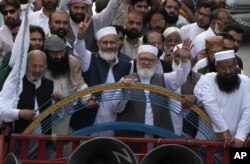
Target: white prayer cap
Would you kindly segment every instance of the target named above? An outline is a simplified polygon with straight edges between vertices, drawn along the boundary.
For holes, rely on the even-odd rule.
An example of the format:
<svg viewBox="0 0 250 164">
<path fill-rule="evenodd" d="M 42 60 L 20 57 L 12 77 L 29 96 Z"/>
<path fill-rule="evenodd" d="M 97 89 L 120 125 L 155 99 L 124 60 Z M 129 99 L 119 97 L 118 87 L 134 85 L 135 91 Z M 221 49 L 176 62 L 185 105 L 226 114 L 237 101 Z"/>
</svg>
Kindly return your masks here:
<svg viewBox="0 0 250 164">
<path fill-rule="evenodd" d="M 226 50 L 228 51 L 223 51 L 215 53 L 214 57 L 215 55 L 215 60 L 218 61 L 222 61 L 223 60 L 235 58 L 235 54 L 234 50 Z"/>
<path fill-rule="evenodd" d="M 150 53 L 156 56 L 157 58 L 158 50 L 157 48 L 150 45 L 140 45 L 138 48 L 138 55 L 143 52 L 145 52 Z"/>
<path fill-rule="evenodd" d="M 168 29 L 167 27 L 163 33 L 165 39 L 166 38 L 173 33 L 177 33 L 180 37 L 181 39 L 181 31 L 176 27 L 168 27 Z"/>
<path fill-rule="evenodd" d="M 89 5 L 93 4 L 92 3 L 92 1 L 90 0 L 67 0 L 67 5 L 70 5 L 76 3 L 81 3 Z"/>
<path fill-rule="evenodd" d="M 182 48 L 182 43 L 177 45 L 176 45 L 173 50 L 173 52 L 174 54 L 177 49 L 178 46 L 178 48 Z"/>
<path fill-rule="evenodd" d="M 99 40 L 104 36 L 112 34 L 117 35 L 117 33 L 115 27 L 109 26 L 107 27 L 101 28 L 101 29 L 97 31 L 96 35 L 98 40 Z"/>
</svg>

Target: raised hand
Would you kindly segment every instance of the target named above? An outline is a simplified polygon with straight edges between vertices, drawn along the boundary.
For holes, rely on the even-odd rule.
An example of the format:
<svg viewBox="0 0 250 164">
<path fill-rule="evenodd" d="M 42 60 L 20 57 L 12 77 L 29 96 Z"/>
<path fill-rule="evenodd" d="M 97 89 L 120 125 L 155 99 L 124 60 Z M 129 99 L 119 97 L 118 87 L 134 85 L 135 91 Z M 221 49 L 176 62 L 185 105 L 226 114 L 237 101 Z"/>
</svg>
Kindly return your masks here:
<svg viewBox="0 0 250 164">
<path fill-rule="evenodd" d="M 80 22 L 79 27 L 77 33 L 77 38 L 78 40 L 82 40 L 84 37 L 86 31 L 90 24 L 92 20 L 93 19 L 89 18 L 86 14 L 84 21 Z"/>
<path fill-rule="evenodd" d="M 177 45 L 177 50 L 179 50 L 179 51 L 181 62 L 185 63 L 189 61 L 191 53 L 191 50 L 193 47 L 192 41 L 189 39 L 185 39 L 182 44 L 182 48 L 179 48 Z"/>
</svg>

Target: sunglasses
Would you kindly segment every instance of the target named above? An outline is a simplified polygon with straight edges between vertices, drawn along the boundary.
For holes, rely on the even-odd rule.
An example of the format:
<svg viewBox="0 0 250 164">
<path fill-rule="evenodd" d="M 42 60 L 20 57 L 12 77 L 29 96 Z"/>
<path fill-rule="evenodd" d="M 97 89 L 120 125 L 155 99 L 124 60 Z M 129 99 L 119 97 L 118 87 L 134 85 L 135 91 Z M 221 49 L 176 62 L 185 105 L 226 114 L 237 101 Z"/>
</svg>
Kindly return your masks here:
<svg viewBox="0 0 250 164">
<path fill-rule="evenodd" d="M 2 15 L 5 16 L 9 13 L 12 14 L 13 14 L 17 11 L 15 9 L 11 9 L 9 10 L 5 10 L 1 11 Z"/>
</svg>

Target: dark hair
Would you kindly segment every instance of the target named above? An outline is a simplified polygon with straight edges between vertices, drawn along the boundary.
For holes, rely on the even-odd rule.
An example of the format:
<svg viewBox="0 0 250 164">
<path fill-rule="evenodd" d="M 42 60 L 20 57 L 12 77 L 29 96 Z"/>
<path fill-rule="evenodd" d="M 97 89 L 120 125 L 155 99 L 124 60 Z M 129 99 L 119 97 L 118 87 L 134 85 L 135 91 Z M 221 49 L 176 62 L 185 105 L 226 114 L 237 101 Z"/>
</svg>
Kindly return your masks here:
<svg viewBox="0 0 250 164">
<path fill-rule="evenodd" d="M 218 34 L 218 36 L 222 36 L 224 40 L 225 39 L 232 40 L 234 41 L 234 38 L 227 32 L 222 32 Z"/>
<path fill-rule="evenodd" d="M 30 33 L 38 32 L 42 35 L 42 39 L 45 40 L 45 33 L 43 29 L 44 28 L 39 27 L 41 26 L 34 25 L 30 25 Z"/>
<path fill-rule="evenodd" d="M 109 0 L 96 0 L 95 4 L 96 8 L 95 11 L 96 9 L 96 13 L 100 13 L 103 9 L 105 9 L 109 2 Z"/>
<path fill-rule="evenodd" d="M 4 8 L 9 5 L 10 6 L 12 6 L 16 9 L 20 9 L 20 4 L 18 0 L 1 0 L 0 3 L 0 11 L 3 11 Z"/>
<path fill-rule="evenodd" d="M 154 30 L 149 30 L 143 37 L 143 44 L 148 44 L 148 37 L 150 33 L 155 33 L 153 32 L 160 34 L 161 36 L 162 41 L 163 41 L 164 43 L 165 39 L 162 33 L 159 32 Z"/>
<path fill-rule="evenodd" d="M 125 35 L 125 31 L 123 27 L 119 25 L 113 25 L 111 26 L 115 27 L 117 34 L 120 32 L 124 35 Z"/>
<path fill-rule="evenodd" d="M 211 16 L 211 21 L 212 21 L 218 20 L 218 17 L 221 12 L 229 13 L 227 14 L 231 17 L 230 13 L 225 9 L 223 8 L 219 8 L 214 10 L 213 9 Z"/>
<path fill-rule="evenodd" d="M 165 9 L 161 7 L 162 8 L 156 7 L 152 7 L 146 15 L 145 20 L 146 22 L 150 22 L 151 19 L 153 15 L 157 13 L 163 15 L 164 18 L 166 22 L 167 20 L 167 13 Z"/>
<path fill-rule="evenodd" d="M 229 32 L 231 30 L 236 31 L 236 32 L 244 35 L 244 31 L 238 24 L 234 23 L 230 23 L 230 24 L 225 25 L 223 29 L 223 32 Z"/>
<path fill-rule="evenodd" d="M 204 8 L 210 8 L 211 11 L 214 11 L 212 10 L 217 9 L 217 6 L 215 2 L 213 1 L 203 1 L 199 6 L 197 10 L 198 10 L 203 7 Z"/>
<path fill-rule="evenodd" d="M 165 8 L 166 5 L 168 0 L 164 0 L 164 2 L 162 4 L 163 7 Z M 180 9 L 181 5 L 179 1 L 177 0 L 172 0 L 175 1 L 178 5 Z"/>
<path fill-rule="evenodd" d="M 65 11 L 61 10 L 57 10 L 53 12 L 49 15 L 49 22 L 47 23 L 51 24 L 52 18 L 53 15 L 56 14 L 65 14 L 69 16 L 69 14 Z"/>
<path fill-rule="evenodd" d="M 146 1 L 150 7 L 151 5 L 151 0 L 131 0 L 130 4 L 133 6 L 139 2 Z"/>
</svg>

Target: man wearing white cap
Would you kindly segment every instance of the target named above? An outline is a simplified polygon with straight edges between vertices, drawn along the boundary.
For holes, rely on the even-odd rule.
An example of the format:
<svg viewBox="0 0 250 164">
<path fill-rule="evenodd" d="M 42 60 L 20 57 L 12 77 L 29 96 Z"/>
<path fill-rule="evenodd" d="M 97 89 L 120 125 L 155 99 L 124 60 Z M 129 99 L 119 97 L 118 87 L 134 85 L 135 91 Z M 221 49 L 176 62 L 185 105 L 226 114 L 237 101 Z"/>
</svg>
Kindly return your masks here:
<svg viewBox="0 0 250 164">
<path fill-rule="evenodd" d="M 84 74 L 84 78 L 88 86 L 93 86 L 97 85 L 117 82 L 124 76 L 130 74 L 131 65 L 129 61 L 117 58 L 118 52 L 118 39 L 116 31 L 114 27 L 109 26 L 98 30 L 96 34 L 98 41 L 97 43 L 99 50 L 98 52 L 91 52 L 87 50 L 85 46 L 84 35 L 88 26 L 89 22 L 86 20 L 80 24 L 78 31 L 78 36 L 74 46 L 75 48 L 75 53 L 74 53 L 77 57 L 81 64 L 82 70 Z M 96 123 L 111 121 L 115 120 L 115 115 L 109 112 L 109 109 L 104 105 L 108 102 L 100 102 L 100 106 L 97 112 L 97 108 L 96 110 L 91 109 L 88 114 L 89 116 L 87 121 L 89 122 L 86 125 L 91 125 L 95 122 Z M 109 91 L 109 93 L 103 92 L 102 95 L 111 94 Z"/>
<path fill-rule="evenodd" d="M 215 57 L 217 73 L 208 73 L 201 77 L 194 89 L 194 93 L 198 101 L 201 101 L 208 115 L 212 121 L 212 125 L 213 131 L 221 136 L 225 143 L 225 146 L 230 147 L 242 147 L 250 128 L 250 103 L 249 99 L 250 95 L 250 82 L 248 77 L 241 74 L 237 74 L 237 64 L 234 51 L 232 49 L 227 51 L 222 51 L 215 54 Z"/>
<path fill-rule="evenodd" d="M 143 84 L 150 84 L 160 86 L 168 89 L 173 91 L 180 87 L 181 85 L 185 83 L 186 79 L 191 67 L 188 59 L 190 55 L 190 42 L 185 41 L 183 48 L 180 49 L 180 54 L 181 62 L 178 69 L 174 72 L 161 74 L 155 74 L 157 59 L 158 49 L 150 45 L 143 45 L 139 46 L 138 50 L 137 67 L 138 72 L 125 77 L 121 80 L 123 83 L 130 84 L 134 82 L 139 82 Z M 119 100 L 110 102 L 109 110 L 110 109 L 117 113 L 117 121 L 127 121 L 131 122 L 144 123 L 148 125 L 152 125 L 174 131 L 169 111 L 161 109 L 161 107 L 156 104 L 151 104 L 150 102 L 151 96 L 147 96 L 149 92 L 145 90 L 144 93 L 141 90 L 142 99 L 147 99 L 147 103 L 140 102 L 131 100 L 125 100 L 121 101 Z M 131 136 L 136 137 L 144 137 L 144 134 L 135 132 L 127 131 L 117 131 L 114 136 L 125 136 L 127 137 Z M 122 92 L 117 92 L 118 94 Z"/>
</svg>

